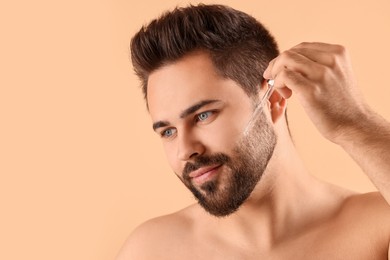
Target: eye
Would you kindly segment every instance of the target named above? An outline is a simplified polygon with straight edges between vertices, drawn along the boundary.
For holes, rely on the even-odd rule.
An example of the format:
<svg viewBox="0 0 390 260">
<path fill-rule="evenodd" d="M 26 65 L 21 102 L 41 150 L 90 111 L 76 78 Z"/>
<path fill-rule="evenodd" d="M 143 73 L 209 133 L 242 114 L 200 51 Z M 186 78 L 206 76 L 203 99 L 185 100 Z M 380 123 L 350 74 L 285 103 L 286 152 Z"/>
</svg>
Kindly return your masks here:
<svg viewBox="0 0 390 260">
<path fill-rule="evenodd" d="M 161 137 L 166 138 L 168 138 L 174 135 L 175 131 L 175 129 L 171 128 L 169 128 L 161 132 Z"/>
<path fill-rule="evenodd" d="M 203 112 L 197 115 L 197 121 L 204 121 L 210 117 L 213 113 L 212 111 L 205 111 L 207 112 Z"/>
</svg>

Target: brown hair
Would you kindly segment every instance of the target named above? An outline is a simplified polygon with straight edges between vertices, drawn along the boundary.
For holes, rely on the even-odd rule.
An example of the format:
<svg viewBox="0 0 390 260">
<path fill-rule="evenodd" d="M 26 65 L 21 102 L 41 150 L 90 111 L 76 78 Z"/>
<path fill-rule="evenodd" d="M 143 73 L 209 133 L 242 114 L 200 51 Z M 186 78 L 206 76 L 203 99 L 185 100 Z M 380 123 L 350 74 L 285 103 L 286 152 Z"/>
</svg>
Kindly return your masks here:
<svg viewBox="0 0 390 260">
<path fill-rule="evenodd" d="M 274 39 L 261 23 L 251 16 L 247 14 L 229 7 L 220 5 L 205 5 L 201 4 L 196 6 L 190 6 L 183 8 L 177 8 L 150 22 L 148 26 L 143 26 L 137 34 L 131 39 L 131 59 L 135 71 L 141 80 L 144 97 L 147 98 L 147 84 L 150 73 L 165 65 L 176 61 L 191 52 L 199 50 L 207 52 L 220 75 L 231 79 L 238 83 L 249 96 L 257 94 L 259 90 L 257 86 L 264 80 L 262 75 L 270 60 L 278 55 L 278 48 Z"/>
</svg>

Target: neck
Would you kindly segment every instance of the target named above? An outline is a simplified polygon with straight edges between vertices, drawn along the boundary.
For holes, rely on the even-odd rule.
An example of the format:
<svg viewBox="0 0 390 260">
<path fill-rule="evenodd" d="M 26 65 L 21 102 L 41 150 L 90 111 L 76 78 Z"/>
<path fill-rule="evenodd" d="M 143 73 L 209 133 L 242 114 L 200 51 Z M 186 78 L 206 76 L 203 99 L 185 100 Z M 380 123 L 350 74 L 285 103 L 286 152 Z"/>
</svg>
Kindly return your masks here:
<svg viewBox="0 0 390 260">
<path fill-rule="evenodd" d="M 340 200 L 340 196 L 345 196 L 345 193 L 331 185 L 317 180 L 308 173 L 297 153 L 297 152 L 288 134 L 278 138 L 278 143 L 275 148 L 273 155 L 262 178 L 251 195 L 238 211 L 227 218 L 222 224 L 226 224 L 226 228 L 238 235 L 240 234 L 252 243 L 256 243 L 265 247 L 272 247 L 288 238 L 297 234 L 306 227 L 314 222 L 322 221 L 335 212 Z M 330 215 L 324 215 L 324 210 L 328 210 Z"/>
</svg>

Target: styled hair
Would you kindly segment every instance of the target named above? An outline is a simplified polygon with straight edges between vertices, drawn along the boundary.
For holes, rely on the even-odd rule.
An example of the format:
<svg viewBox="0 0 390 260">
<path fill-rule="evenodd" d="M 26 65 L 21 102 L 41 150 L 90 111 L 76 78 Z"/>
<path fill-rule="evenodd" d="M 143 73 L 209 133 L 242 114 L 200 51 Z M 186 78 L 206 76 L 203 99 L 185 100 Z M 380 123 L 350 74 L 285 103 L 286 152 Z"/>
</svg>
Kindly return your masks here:
<svg viewBox="0 0 390 260">
<path fill-rule="evenodd" d="M 173 63 L 186 55 L 195 51 L 204 51 L 209 55 L 216 69 L 217 73 L 223 77 L 231 79 L 238 83 L 249 96 L 258 94 L 259 86 L 264 79 L 262 75 L 271 60 L 277 56 L 279 52 L 276 42 L 269 32 L 261 23 L 251 16 L 245 13 L 223 5 L 208 5 L 200 4 L 196 6 L 191 5 L 187 7 L 177 8 L 164 14 L 140 29 L 131 40 L 131 58 L 134 70 L 140 79 L 145 100 L 147 100 L 148 77 L 153 72 L 163 66 Z"/>
</svg>

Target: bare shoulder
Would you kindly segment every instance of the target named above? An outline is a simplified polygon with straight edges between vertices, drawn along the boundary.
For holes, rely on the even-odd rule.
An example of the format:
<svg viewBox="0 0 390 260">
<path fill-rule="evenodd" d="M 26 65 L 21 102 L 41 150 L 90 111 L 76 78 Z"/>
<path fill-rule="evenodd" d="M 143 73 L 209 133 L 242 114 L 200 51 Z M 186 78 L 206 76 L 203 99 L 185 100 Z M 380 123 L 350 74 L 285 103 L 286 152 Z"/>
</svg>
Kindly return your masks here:
<svg viewBox="0 0 390 260">
<path fill-rule="evenodd" d="M 390 234 L 390 206 L 379 192 L 369 192 L 371 193 L 360 194 L 356 194 L 346 198 L 340 211 L 339 219 L 344 227 L 349 227 L 353 230 L 359 230 L 367 235 L 372 234 L 371 238 L 375 237 L 378 241 L 378 243 L 389 244 Z"/>
<path fill-rule="evenodd" d="M 360 215 L 370 218 L 372 217 L 378 220 L 381 219 L 385 219 L 389 222 L 388 220 L 390 216 L 390 206 L 379 192 L 371 192 L 369 193 L 359 194 L 355 194 L 346 198 L 343 209 L 344 208 L 347 213 L 355 213 L 360 212 L 359 216 Z"/>
<path fill-rule="evenodd" d="M 130 235 L 124 244 L 116 260 L 129 260 L 138 259 L 142 260 L 153 259 L 168 259 L 170 254 L 169 250 L 174 248 L 177 252 L 178 248 L 182 247 L 186 240 L 190 239 L 188 236 L 189 231 L 192 227 L 191 206 L 180 211 L 148 220 L 136 228 Z"/>
<path fill-rule="evenodd" d="M 332 213 L 330 218 L 319 225 L 315 230 L 320 231 L 311 237 L 316 243 L 312 247 L 315 252 L 322 252 L 333 255 L 326 259 L 388 259 L 390 232 L 390 207 L 380 193 L 376 192 L 361 194 L 350 194 L 342 198 L 339 202 L 336 210 Z"/>
</svg>

